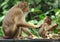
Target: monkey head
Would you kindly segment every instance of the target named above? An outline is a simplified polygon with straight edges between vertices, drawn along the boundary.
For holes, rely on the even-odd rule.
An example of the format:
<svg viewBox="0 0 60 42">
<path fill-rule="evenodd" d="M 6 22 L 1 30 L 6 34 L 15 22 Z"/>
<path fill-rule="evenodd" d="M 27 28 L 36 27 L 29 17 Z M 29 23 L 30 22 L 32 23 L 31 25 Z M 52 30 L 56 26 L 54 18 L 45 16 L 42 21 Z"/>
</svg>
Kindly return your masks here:
<svg viewBox="0 0 60 42">
<path fill-rule="evenodd" d="M 51 25 L 51 23 L 52 19 L 48 16 L 46 16 L 44 20 L 44 23 L 48 23 L 46 24 Z"/>
<path fill-rule="evenodd" d="M 29 6 L 27 2 L 25 1 L 23 1 L 18 4 L 19 9 L 20 7 L 24 13 L 27 12 L 28 12 L 29 8 Z"/>
</svg>

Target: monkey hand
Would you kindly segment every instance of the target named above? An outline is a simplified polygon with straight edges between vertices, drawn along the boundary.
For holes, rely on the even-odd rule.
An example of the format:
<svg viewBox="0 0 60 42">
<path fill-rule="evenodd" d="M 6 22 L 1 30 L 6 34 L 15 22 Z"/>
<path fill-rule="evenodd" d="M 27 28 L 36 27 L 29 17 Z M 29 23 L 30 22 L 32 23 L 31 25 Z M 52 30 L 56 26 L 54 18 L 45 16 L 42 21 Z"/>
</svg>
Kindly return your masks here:
<svg viewBox="0 0 60 42">
<path fill-rule="evenodd" d="M 42 23 L 41 25 L 37 25 L 37 28 L 35 29 L 40 29 L 42 27 Z"/>
<path fill-rule="evenodd" d="M 40 25 L 35 25 L 36 30 L 37 29 L 40 28 Z"/>
<path fill-rule="evenodd" d="M 57 26 L 58 26 L 58 23 L 54 24 Z"/>
</svg>

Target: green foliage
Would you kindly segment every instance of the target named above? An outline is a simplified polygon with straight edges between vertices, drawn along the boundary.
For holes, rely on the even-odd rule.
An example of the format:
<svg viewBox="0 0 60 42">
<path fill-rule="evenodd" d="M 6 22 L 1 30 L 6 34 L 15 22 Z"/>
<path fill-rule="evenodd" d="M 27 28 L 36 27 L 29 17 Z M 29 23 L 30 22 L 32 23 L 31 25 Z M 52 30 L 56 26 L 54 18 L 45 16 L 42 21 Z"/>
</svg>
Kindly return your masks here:
<svg viewBox="0 0 60 42">
<path fill-rule="evenodd" d="M 32 14 L 31 15 L 33 14 L 34 16 L 31 16 L 31 18 L 34 18 L 33 20 L 30 20 L 29 22 L 34 24 L 38 24 L 40 22 L 40 25 L 46 15 L 47 14 L 51 15 L 51 18 L 52 18 L 52 24 L 58 23 L 59 25 L 57 28 L 54 32 L 57 33 L 59 28 L 60 29 L 60 10 L 57 5 L 58 5 L 57 2 L 58 0 L 54 0 L 52 1 L 52 0 L 45 0 L 42 2 L 42 0 L 36 0 L 36 3 L 33 0 L 27 0 L 30 5 L 30 12 L 32 12 Z M 3 32 L 2 32 L 2 25 L 1 24 L 2 24 L 2 21 L 3 21 L 4 17 L 7 12 L 14 5 L 17 4 L 19 2 L 19 0 L 0 0 L 0 36 L 3 36 Z M 32 34 L 39 36 L 37 35 L 37 30 L 36 29 L 28 29 L 31 30 Z M 55 14 L 52 13 L 52 14 L 49 13 L 53 10 L 55 12 Z M 39 17 L 39 18 L 35 19 L 35 17 Z M 36 20 L 39 19 L 39 22 Z M 27 18 L 29 20 L 29 17 Z M 35 16 L 34 14 L 36 14 Z M 44 7 L 44 6 L 46 6 Z M 36 5 L 37 4 L 37 5 Z M 55 4 L 56 4 L 56 5 Z M 35 5 L 36 5 L 36 6 Z M 34 14 L 33 14 L 34 13 Z M 24 33 L 23 34 L 24 34 Z"/>
<path fill-rule="evenodd" d="M 3 27 L 0 27 L 0 36 L 3 36 L 3 32 L 1 28 Z"/>
</svg>

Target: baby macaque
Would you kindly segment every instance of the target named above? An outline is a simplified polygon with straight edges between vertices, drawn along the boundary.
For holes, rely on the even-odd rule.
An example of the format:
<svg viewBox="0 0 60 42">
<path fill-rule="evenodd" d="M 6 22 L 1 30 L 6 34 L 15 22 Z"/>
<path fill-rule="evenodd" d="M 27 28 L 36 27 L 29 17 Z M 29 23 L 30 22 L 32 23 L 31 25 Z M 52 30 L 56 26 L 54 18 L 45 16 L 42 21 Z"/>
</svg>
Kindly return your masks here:
<svg viewBox="0 0 60 42">
<path fill-rule="evenodd" d="M 12 7 L 5 16 L 5 17 L 3 21 L 2 28 L 3 26 L 3 31 L 5 35 L 4 39 L 5 38 L 10 39 L 18 38 L 16 39 L 20 38 L 21 34 L 21 32 L 22 30 L 26 32 L 26 33 L 30 35 L 31 34 L 27 32 L 27 28 L 25 29 L 25 27 L 31 28 L 38 28 L 40 26 L 36 25 L 30 24 L 28 22 L 27 23 L 25 19 L 28 14 L 29 10 L 29 6 L 27 2 L 23 1 L 24 2 L 21 2 L 18 4 Z M 22 28 L 23 26 L 24 28 Z"/>
<path fill-rule="evenodd" d="M 49 33 L 49 31 L 51 31 L 55 30 L 55 29 L 58 25 L 59 24 L 51 25 L 51 23 L 52 19 L 48 16 L 46 16 L 44 20 L 44 22 L 45 23 L 41 24 L 39 31 L 39 35 L 43 37 L 44 38 L 46 38 Z"/>
</svg>

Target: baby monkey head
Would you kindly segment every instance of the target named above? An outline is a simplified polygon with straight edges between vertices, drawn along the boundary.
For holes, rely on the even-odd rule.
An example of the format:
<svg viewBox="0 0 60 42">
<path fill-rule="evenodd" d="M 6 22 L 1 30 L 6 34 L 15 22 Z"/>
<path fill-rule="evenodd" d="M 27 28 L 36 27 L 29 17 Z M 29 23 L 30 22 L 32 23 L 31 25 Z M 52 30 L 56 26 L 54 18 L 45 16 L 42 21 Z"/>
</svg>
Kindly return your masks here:
<svg viewBox="0 0 60 42">
<path fill-rule="evenodd" d="M 44 20 L 44 23 L 48 23 L 46 24 L 51 25 L 51 23 L 52 19 L 48 16 L 46 16 Z"/>
</svg>

